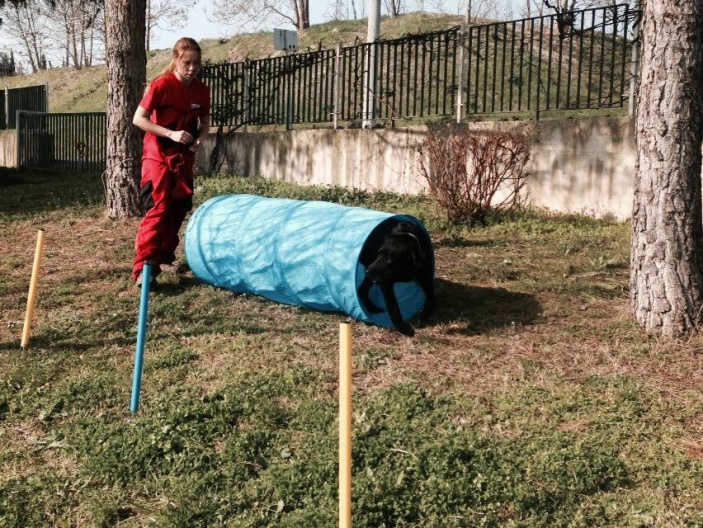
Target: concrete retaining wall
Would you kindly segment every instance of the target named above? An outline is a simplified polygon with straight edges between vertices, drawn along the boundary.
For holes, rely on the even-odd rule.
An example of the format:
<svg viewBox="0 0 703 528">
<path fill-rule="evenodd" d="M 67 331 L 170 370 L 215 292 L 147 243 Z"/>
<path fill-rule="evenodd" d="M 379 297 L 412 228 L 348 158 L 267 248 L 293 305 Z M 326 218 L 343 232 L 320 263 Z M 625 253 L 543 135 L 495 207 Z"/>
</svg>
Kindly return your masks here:
<svg viewBox="0 0 703 528">
<path fill-rule="evenodd" d="M 413 194 L 425 192 L 426 186 L 420 173 L 415 147 L 425 136 L 427 129 L 423 127 L 402 129 L 301 130 L 260 133 L 235 133 L 227 140 L 226 161 L 221 170 L 240 175 L 255 175 L 307 185 L 323 185 L 346 186 L 372 191 L 388 191 Z M 534 138 L 529 169 L 528 196 L 533 205 L 561 212 L 580 213 L 598 217 L 610 215 L 623 220 L 631 216 L 635 159 L 634 127 L 632 118 L 599 118 L 572 120 L 551 120 L 539 122 L 495 122 L 464 125 L 476 130 L 497 129 L 525 133 Z M 214 144 L 214 138 L 209 138 L 198 158 L 197 170 L 208 171 L 209 154 Z"/>
<path fill-rule="evenodd" d="M 235 133 L 227 140 L 225 171 L 244 176 L 256 175 L 300 184 L 344 186 L 373 191 L 385 191 L 413 194 L 425 192 L 426 186 L 420 173 L 415 146 L 424 139 L 427 130 L 424 126 L 404 129 L 386 129 L 300 130 L 259 133 Z M 619 219 L 628 219 L 631 214 L 635 160 L 634 119 L 624 117 L 569 120 L 549 120 L 537 122 L 496 122 L 462 125 L 477 130 L 497 129 L 524 133 L 534 138 L 529 169 L 531 173 L 527 186 L 529 199 L 533 205 L 561 212 L 580 213 L 598 217 L 611 215 Z M 0 166 L 15 167 L 16 138 L 13 132 L 0 132 Z M 209 155 L 214 145 L 214 137 L 209 137 L 199 155 L 197 165 L 199 172 L 209 172 Z"/>
</svg>

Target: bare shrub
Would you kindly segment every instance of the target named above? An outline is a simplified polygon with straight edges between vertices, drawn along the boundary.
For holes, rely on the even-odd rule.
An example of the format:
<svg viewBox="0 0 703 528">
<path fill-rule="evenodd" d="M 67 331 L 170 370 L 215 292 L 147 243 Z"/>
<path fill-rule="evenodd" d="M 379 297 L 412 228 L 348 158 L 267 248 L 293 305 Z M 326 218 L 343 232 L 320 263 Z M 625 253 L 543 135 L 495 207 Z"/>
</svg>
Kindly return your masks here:
<svg viewBox="0 0 703 528">
<path fill-rule="evenodd" d="M 504 214 L 523 204 L 526 197 L 522 191 L 526 183 L 527 174 L 526 167 L 530 154 L 530 140 L 525 137 L 501 132 L 478 133 L 465 130 L 438 129 L 430 131 L 417 148 L 421 173 L 429 185 L 429 191 L 445 214 L 448 220 L 454 224 L 467 223 L 471 224 L 484 223 L 488 213 Z"/>
</svg>

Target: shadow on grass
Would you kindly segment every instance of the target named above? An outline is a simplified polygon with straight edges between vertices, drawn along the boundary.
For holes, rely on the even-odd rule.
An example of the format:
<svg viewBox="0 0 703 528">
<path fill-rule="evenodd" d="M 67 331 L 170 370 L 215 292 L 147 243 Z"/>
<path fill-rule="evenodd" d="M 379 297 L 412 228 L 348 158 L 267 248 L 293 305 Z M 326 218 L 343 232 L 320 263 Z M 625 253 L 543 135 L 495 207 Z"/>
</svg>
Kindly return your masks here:
<svg viewBox="0 0 703 528">
<path fill-rule="evenodd" d="M 100 174 L 88 173 L 37 171 L 9 169 L 0 169 L 0 212 L 7 214 L 9 218 L 23 219 L 29 215 L 62 209 L 70 207 L 81 207 L 99 205 L 105 202 L 104 191 Z"/>
<path fill-rule="evenodd" d="M 443 332 L 447 334 L 477 335 L 503 328 L 510 328 L 534 324 L 541 316 L 541 305 L 534 296 L 501 288 L 471 286 L 442 279 L 436 279 L 437 307 L 434 314 L 424 323 L 413 321 L 420 328 L 424 326 L 447 325 Z M 138 299 L 135 294 L 135 311 L 127 321 L 123 316 L 102 322 L 101 337 L 81 332 L 66 334 L 57 330 L 44 328 L 41 334 L 32 337 L 30 347 L 35 351 L 65 351 L 80 352 L 112 346 L 132 347 L 135 343 L 138 312 L 137 307 Z M 181 315 L 182 335 L 195 336 L 207 333 L 210 329 L 222 326 L 222 314 L 214 311 L 207 314 L 201 313 L 195 314 L 185 313 Z M 166 298 L 179 296 L 189 289 L 202 284 L 194 277 L 179 277 L 178 283 L 167 282 L 157 283 L 152 292 L 154 296 Z M 250 334 L 256 334 L 272 331 L 268 327 L 247 321 L 229 321 L 226 327 Z M 16 341 L 0 342 L 0 352 L 15 352 L 21 350 L 19 344 L 19 329 Z M 150 328 L 150 339 L 166 338 L 169 333 L 162 333 L 157 326 Z M 290 332 L 297 332 L 298 328 L 291 328 Z M 287 330 L 278 328 L 278 332 Z M 304 307 L 298 310 L 307 311 Z"/>
<path fill-rule="evenodd" d="M 187 276 L 180 276 L 177 283 L 161 281 L 158 281 L 151 287 L 150 292 L 167 297 L 177 296 L 196 286 L 202 285 L 202 282 L 193 277 Z"/>
<path fill-rule="evenodd" d="M 531 325 L 541 316 L 541 305 L 533 295 L 509 291 L 504 288 L 498 288 L 471 286 L 442 279 L 435 279 L 437 298 L 437 308 L 433 316 L 428 320 L 428 324 L 446 324 L 454 327 L 447 329 L 447 333 L 458 333 L 468 335 L 475 335 L 497 328 Z"/>
<path fill-rule="evenodd" d="M 21 341 L 21 336 L 22 335 L 18 334 L 17 338 L 9 341 L 0 341 L 0 353 L 5 352 L 22 352 L 22 349 L 20 345 Z"/>
<path fill-rule="evenodd" d="M 53 171 L 34 171 L 10 168 L 0 167 L 0 187 L 9 187 L 21 185 L 33 185 L 46 182 L 61 176 L 61 173 Z M 67 178 L 64 174 L 64 180 Z"/>
<path fill-rule="evenodd" d="M 454 248 L 477 247 L 488 247 L 494 245 L 494 242 L 489 240 L 473 240 L 465 238 L 453 237 L 451 238 L 445 238 L 433 243 L 435 251 L 440 248 Z"/>
<path fill-rule="evenodd" d="M 26 179 L 20 177 L 20 172 L 16 170 L 12 170 L 0 168 L 0 188 L 16 186 L 21 185 L 28 185 L 29 183 Z"/>
</svg>

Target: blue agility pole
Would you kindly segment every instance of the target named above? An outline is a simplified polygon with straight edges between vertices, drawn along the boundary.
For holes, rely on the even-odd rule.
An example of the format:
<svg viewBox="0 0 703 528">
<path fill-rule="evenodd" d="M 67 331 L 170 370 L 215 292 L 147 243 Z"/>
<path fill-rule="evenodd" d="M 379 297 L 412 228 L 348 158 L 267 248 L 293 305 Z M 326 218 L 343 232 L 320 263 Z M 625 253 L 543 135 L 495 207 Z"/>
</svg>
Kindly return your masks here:
<svg viewBox="0 0 703 528">
<path fill-rule="evenodd" d="M 148 310 L 148 300 L 150 291 L 151 273 L 151 262 L 145 263 L 141 273 L 141 295 L 137 339 L 131 401 L 130 409 L 133 413 L 138 411 L 142 372 Z"/>
</svg>

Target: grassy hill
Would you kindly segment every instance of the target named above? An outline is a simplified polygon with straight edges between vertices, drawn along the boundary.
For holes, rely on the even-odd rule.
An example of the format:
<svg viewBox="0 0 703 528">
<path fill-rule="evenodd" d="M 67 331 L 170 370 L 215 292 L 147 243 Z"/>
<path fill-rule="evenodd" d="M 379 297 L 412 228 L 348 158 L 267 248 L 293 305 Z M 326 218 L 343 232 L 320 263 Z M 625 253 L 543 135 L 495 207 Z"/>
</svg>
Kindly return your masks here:
<svg viewBox="0 0 703 528">
<path fill-rule="evenodd" d="M 3 84 L 10 88 L 29 86 L 47 83 L 49 87 L 49 110 L 55 112 L 105 111 L 107 89 L 105 64 L 79 70 L 72 68 L 56 68 L 30 75 L 3 78 Z M 255 59 L 282 53 L 274 50 L 272 31 L 263 31 L 255 33 L 244 34 L 228 39 L 201 40 L 204 59 L 214 62 L 230 61 L 237 62 L 246 58 Z M 366 38 L 367 26 L 365 20 L 335 21 L 316 25 L 299 34 L 298 41 L 300 49 L 323 47 L 332 48 L 338 44 L 349 45 Z M 461 24 L 462 17 L 419 12 L 404 15 L 395 19 L 383 18 L 381 24 L 381 38 L 392 39 L 408 34 L 415 34 L 445 29 Z M 169 62 L 171 49 L 149 51 L 147 66 L 147 79 L 155 76 Z"/>
</svg>

